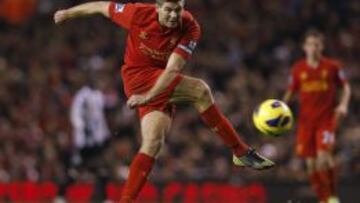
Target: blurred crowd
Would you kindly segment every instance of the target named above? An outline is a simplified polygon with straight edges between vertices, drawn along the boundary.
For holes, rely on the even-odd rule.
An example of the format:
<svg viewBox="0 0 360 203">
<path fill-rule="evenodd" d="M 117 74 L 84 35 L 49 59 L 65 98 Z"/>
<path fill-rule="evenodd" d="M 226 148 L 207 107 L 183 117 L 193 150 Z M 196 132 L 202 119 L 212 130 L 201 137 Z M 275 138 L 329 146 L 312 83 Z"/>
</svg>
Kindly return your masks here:
<svg viewBox="0 0 360 203">
<path fill-rule="evenodd" d="M 332 0 L 274 0 L 270 1 L 252 0 L 187 0 L 186 6 L 198 20 L 202 28 L 202 38 L 192 59 L 186 67 L 185 74 L 202 78 L 212 87 L 217 103 L 242 135 L 245 140 L 278 163 L 276 168 L 267 172 L 256 172 L 234 169 L 231 164 L 231 152 L 202 123 L 194 109 L 187 106 L 178 106 L 171 131 L 151 177 L 151 181 L 160 183 L 172 180 L 191 181 L 209 180 L 242 183 L 255 180 L 284 181 L 306 180 L 302 162 L 293 154 L 295 132 L 276 138 L 267 138 L 260 135 L 254 128 L 251 121 L 251 114 L 256 105 L 267 98 L 281 98 L 287 86 L 287 76 L 292 63 L 302 55 L 300 44 L 302 35 L 308 28 L 317 28 L 326 35 L 326 55 L 336 57 L 342 61 L 350 79 L 353 93 L 348 116 L 341 122 L 336 150 L 341 176 L 345 178 L 360 174 L 360 140 L 360 62 L 357 57 L 360 50 L 360 2 L 355 0 L 340 1 Z M 85 1 L 66 1 L 36 0 L 32 16 L 14 24 L 4 18 L 0 18 L 0 182 L 15 180 L 50 180 L 65 185 L 73 181 L 94 181 L 100 178 L 123 181 L 126 176 L 128 165 L 139 147 L 140 137 L 138 116 L 136 112 L 127 108 L 119 71 L 123 59 L 124 45 L 126 33 L 103 17 L 97 16 L 76 19 L 57 26 L 52 22 L 52 15 L 55 10 L 68 7 Z M 69 112 L 74 93 L 88 83 L 87 72 L 96 72 L 96 80 L 105 95 L 106 116 L 112 134 L 95 161 L 96 169 L 74 167 L 74 150 L 72 128 L 70 122 Z M 297 105 L 294 101 L 291 105 L 297 112 Z"/>
</svg>

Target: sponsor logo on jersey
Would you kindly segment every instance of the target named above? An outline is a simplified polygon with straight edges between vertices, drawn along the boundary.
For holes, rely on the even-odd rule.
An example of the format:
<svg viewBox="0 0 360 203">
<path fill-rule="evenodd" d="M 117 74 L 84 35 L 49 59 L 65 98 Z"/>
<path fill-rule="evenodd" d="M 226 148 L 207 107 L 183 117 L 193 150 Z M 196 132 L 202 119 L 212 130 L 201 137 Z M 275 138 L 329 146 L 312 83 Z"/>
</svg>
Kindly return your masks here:
<svg viewBox="0 0 360 203">
<path fill-rule="evenodd" d="M 301 90 L 304 92 L 314 92 L 327 91 L 329 88 L 328 84 L 326 80 L 314 80 L 312 81 L 307 81 L 302 83 L 301 86 Z"/>
<path fill-rule="evenodd" d="M 115 6 L 115 13 L 122 13 L 124 9 L 125 5 L 125 4 L 120 3 L 116 3 Z"/>
<path fill-rule="evenodd" d="M 140 43 L 139 49 L 143 54 L 152 58 L 153 59 L 164 61 L 168 60 L 169 57 L 171 53 L 171 51 L 159 51 L 151 48 L 147 46 L 143 43 Z"/>
</svg>

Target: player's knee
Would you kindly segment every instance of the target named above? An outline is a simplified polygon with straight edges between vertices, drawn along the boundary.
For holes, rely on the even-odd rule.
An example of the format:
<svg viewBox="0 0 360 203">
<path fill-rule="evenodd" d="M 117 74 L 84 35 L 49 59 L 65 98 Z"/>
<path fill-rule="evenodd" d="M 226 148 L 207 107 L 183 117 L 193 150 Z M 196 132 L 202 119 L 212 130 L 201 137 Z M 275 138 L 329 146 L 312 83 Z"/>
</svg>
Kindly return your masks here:
<svg viewBox="0 0 360 203">
<path fill-rule="evenodd" d="M 316 170 L 318 171 L 322 171 L 326 169 L 327 167 L 326 163 L 322 160 L 320 159 L 319 158 L 316 162 Z"/>
<path fill-rule="evenodd" d="M 205 81 L 198 79 L 196 83 L 196 87 L 195 87 L 198 93 L 198 98 L 196 98 L 200 101 L 207 102 L 211 102 L 212 100 L 212 95 L 210 87 L 209 87 Z"/>
<path fill-rule="evenodd" d="M 316 167 L 315 160 L 309 160 L 311 161 L 307 161 L 306 168 L 308 174 L 311 174 L 315 172 L 316 171 Z"/>
<path fill-rule="evenodd" d="M 143 139 L 140 150 L 142 152 L 150 155 L 154 157 L 156 157 L 158 154 L 160 150 L 164 143 L 164 139 L 161 137 L 156 137 L 158 138 Z"/>
<path fill-rule="evenodd" d="M 334 167 L 335 163 L 334 159 L 331 153 L 326 151 L 320 151 L 317 155 L 316 164 L 317 170 L 326 170 L 326 169 Z"/>
</svg>

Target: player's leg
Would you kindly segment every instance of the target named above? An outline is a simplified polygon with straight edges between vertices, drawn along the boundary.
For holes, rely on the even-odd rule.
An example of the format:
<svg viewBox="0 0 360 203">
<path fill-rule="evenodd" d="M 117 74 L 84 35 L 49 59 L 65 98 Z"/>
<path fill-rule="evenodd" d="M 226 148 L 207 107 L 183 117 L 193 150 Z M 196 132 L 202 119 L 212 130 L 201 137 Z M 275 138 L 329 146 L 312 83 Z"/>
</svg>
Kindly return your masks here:
<svg viewBox="0 0 360 203">
<path fill-rule="evenodd" d="M 206 82 L 200 79 L 188 76 L 183 76 L 183 78 L 180 82 L 175 88 L 170 98 L 170 102 L 173 103 L 188 103 L 192 105 L 201 113 L 205 112 L 208 108 L 214 104 L 214 99 L 209 86 L 206 83 Z"/>
<path fill-rule="evenodd" d="M 316 194 L 317 197 L 320 201 L 322 203 L 326 201 L 328 196 L 327 190 L 324 187 L 323 180 L 322 182 L 321 174 L 317 171 L 316 164 L 316 159 L 315 157 L 313 158 L 307 158 L 306 161 L 306 168 L 310 183 L 313 190 Z"/>
<path fill-rule="evenodd" d="M 316 166 L 317 170 L 321 177 L 324 186 L 322 187 L 326 188 L 328 195 L 328 199 L 332 199 L 333 202 L 338 202 L 337 198 L 336 189 L 336 175 L 335 171 L 336 167 L 335 160 L 333 154 L 333 147 L 335 143 L 335 135 L 333 126 L 331 125 L 324 125 L 324 127 L 321 127 L 317 133 L 317 151 Z"/>
<path fill-rule="evenodd" d="M 183 80 L 177 85 L 172 95 L 171 94 L 170 102 L 175 103 L 188 103 L 196 108 L 199 113 L 200 113 L 203 120 L 213 131 L 219 135 L 226 145 L 234 149 L 234 153 L 240 156 L 245 154 L 248 150 L 248 146 L 240 140 L 238 136 L 233 128 L 225 117 L 218 109 L 215 105 L 213 97 L 210 89 L 208 85 L 203 81 L 199 79 L 191 77 L 184 76 Z"/>
<path fill-rule="evenodd" d="M 158 111 L 152 111 L 144 116 L 141 121 L 141 125 L 142 141 L 140 149 L 138 153 L 135 157 L 131 164 L 127 181 L 123 190 L 121 203 L 129 203 L 135 201 L 138 195 L 145 184 L 148 176 L 153 166 L 155 160 L 164 142 L 165 136 L 170 128 L 171 122 L 171 118 L 166 114 L 162 112 Z"/>
<path fill-rule="evenodd" d="M 306 171 L 308 175 L 310 184 L 317 197 L 321 202 L 326 201 L 327 196 L 326 191 L 323 186 L 324 185 L 321 178 L 320 174 L 317 170 L 316 159 L 316 133 L 314 128 L 312 124 L 307 124 L 300 121 L 298 125 L 296 143 L 296 154 L 301 158 L 305 160 L 306 164 Z"/>
<path fill-rule="evenodd" d="M 331 151 L 321 150 L 317 152 L 316 166 L 316 170 L 317 170 L 321 178 L 323 185 L 324 188 L 326 188 L 328 194 L 327 199 L 331 198 L 332 197 L 336 197 L 336 188 L 335 177 L 336 179 L 335 172 L 335 161 Z"/>
<path fill-rule="evenodd" d="M 235 130 L 232 125 L 215 104 L 210 88 L 204 81 L 193 77 L 184 76 L 180 83 L 176 86 L 170 98 L 170 103 L 188 103 L 196 108 L 201 115 L 202 120 L 220 137 L 227 146 L 231 148 L 234 154 L 234 164 L 241 166 L 248 166 L 257 169 L 264 169 L 274 166 L 273 162 L 259 155 L 253 150 L 248 147 L 240 138 L 238 134 Z"/>
<path fill-rule="evenodd" d="M 157 154 L 158 155 L 160 150 L 164 143 L 165 139 L 165 135 L 169 132 L 171 125 L 171 117 L 167 114 L 163 112 L 159 111 L 153 111 L 149 113 L 148 113 L 142 118 L 141 123 L 142 143 L 139 152 L 143 153 L 156 158 Z"/>
</svg>

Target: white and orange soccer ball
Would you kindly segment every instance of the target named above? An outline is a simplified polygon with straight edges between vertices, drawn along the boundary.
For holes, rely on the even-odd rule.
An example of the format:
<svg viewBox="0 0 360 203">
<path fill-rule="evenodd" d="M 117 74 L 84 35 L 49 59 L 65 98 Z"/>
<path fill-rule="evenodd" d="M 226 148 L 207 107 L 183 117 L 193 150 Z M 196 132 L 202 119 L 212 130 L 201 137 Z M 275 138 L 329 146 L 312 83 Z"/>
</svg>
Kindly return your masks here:
<svg viewBox="0 0 360 203">
<path fill-rule="evenodd" d="M 289 107 L 283 102 L 279 100 L 273 99 L 268 99 L 259 105 L 255 110 L 253 114 L 253 121 L 256 128 L 263 134 L 269 136 L 279 136 L 291 130 L 294 121 L 292 113 Z"/>
</svg>

